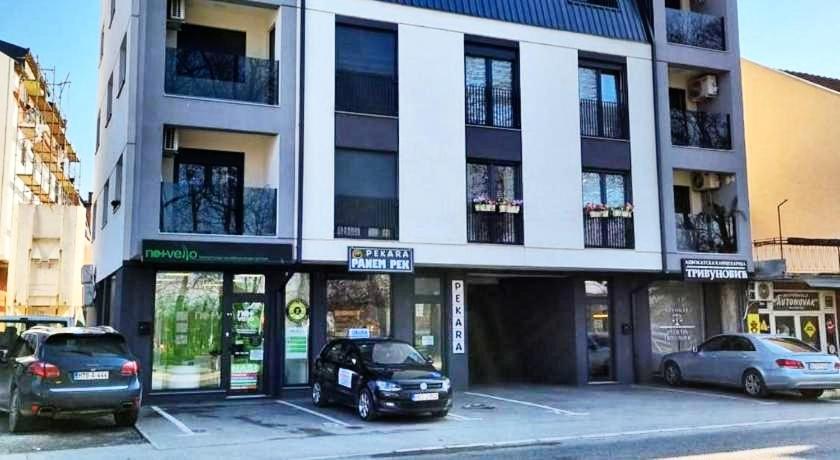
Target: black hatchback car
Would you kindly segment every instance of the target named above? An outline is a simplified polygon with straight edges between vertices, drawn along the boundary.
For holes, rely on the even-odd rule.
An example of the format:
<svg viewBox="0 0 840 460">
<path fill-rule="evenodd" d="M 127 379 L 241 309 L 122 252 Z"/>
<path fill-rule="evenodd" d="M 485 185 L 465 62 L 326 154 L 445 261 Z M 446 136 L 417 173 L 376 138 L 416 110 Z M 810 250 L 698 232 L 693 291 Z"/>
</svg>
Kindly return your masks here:
<svg viewBox="0 0 840 460">
<path fill-rule="evenodd" d="M 127 348 L 124 338 L 111 327 L 87 327 L 55 328 L 36 326 L 24 332 L 8 350 L 0 351 L 0 407 L 8 411 L 10 432 L 22 432 L 30 428 L 35 417 L 49 418 L 112 414 L 119 426 L 133 426 L 137 419 L 141 401 L 141 390 L 137 363 Z"/>
<path fill-rule="evenodd" d="M 446 417 L 452 403 L 452 392 L 449 379 L 436 370 L 429 360 L 407 343 L 390 339 L 338 339 L 328 343 L 321 352 L 314 365 L 313 375 L 312 402 L 319 407 L 334 402 L 354 407 L 362 420 L 371 420 L 382 414 L 431 414 L 436 417 Z"/>
</svg>

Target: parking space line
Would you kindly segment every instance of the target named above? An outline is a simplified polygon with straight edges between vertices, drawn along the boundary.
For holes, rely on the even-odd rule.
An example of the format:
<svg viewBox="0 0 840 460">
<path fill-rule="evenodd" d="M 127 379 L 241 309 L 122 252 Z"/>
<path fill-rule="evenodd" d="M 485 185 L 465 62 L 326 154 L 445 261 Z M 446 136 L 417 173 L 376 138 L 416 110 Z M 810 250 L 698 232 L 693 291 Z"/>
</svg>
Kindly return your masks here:
<svg viewBox="0 0 840 460">
<path fill-rule="evenodd" d="M 447 416 L 456 420 L 461 421 L 478 421 L 482 420 L 481 418 L 469 417 L 464 416 L 460 415 L 450 412 Z"/>
<path fill-rule="evenodd" d="M 727 395 L 716 393 L 699 391 L 675 389 L 652 385 L 632 385 L 632 387 L 642 389 L 654 391 L 658 390 L 661 391 L 701 396 L 715 398 L 733 400 L 761 405 L 777 405 L 779 402 L 768 401 L 764 401 L 743 397 Z"/>
<path fill-rule="evenodd" d="M 173 416 L 157 406 L 154 405 L 150 408 L 168 421 L 174 425 L 183 433 L 187 435 L 194 435 L 195 433 L 185 424 Z"/>
<path fill-rule="evenodd" d="M 545 405 L 530 402 L 511 399 L 483 393 L 465 392 L 464 394 L 507 402 L 532 407 L 543 409 L 559 414 L 573 416 L 583 416 L 590 415 L 587 413 L 575 412 L 561 409 Z"/>
<path fill-rule="evenodd" d="M 276 403 L 285 405 L 296 409 L 309 414 L 316 416 L 334 423 L 346 428 L 352 427 L 353 425 L 347 423 L 337 419 L 321 413 L 301 406 L 287 401 L 279 400 L 275 400 Z"/>
</svg>

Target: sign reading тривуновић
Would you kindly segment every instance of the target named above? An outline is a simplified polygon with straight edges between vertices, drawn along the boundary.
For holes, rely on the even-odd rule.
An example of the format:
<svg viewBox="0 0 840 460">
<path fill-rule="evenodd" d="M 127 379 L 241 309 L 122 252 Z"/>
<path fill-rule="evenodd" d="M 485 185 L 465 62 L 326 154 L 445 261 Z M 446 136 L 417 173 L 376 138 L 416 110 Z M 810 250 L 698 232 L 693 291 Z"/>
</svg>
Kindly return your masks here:
<svg viewBox="0 0 840 460">
<path fill-rule="evenodd" d="M 348 247 L 348 271 L 353 272 L 396 273 L 413 273 L 414 269 L 414 260 L 413 249 L 399 248 L 378 248 L 356 247 Z"/>
<path fill-rule="evenodd" d="M 748 265 L 746 261 L 740 260 L 689 259 L 684 259 L 682 264 L 684 280 L 689 281 L 701 281 L 712 282 L 717 281 L 721 282 L 737 280 L 746 280 L 749 278 Z"/>
</svg>

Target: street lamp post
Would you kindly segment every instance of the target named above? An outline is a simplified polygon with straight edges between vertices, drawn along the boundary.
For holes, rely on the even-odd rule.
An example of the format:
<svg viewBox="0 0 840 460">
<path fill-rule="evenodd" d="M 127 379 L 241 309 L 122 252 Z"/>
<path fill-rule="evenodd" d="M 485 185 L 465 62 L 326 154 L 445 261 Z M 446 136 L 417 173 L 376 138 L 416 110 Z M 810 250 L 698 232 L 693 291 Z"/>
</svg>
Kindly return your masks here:
<svg viewBox="0 0 840 460">
<path fill-rule="evenodd" d="M 782 200 L 777 206 L 777 217 L 778 225 L 779 241 L 780 257 L 784 262 L 784 255 L 783 238 L 781 218 L 781 209 L 789 200 L 787 199 Z"/>
</svg>

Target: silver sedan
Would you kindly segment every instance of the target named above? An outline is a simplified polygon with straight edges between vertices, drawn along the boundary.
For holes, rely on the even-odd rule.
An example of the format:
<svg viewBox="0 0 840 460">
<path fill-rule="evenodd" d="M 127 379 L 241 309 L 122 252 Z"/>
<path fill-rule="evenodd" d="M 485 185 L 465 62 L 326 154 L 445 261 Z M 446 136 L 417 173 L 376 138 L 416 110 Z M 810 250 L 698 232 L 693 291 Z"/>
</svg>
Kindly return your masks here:
<svg viewBox="0 0 840 460">
<path fill-rule="evenodd" d="M 743 388 L 750 396 L 763 397 L 772 391 L 798 390 L 803 397 L 811 399 L 819 398 L 824 390 L 840 388 L 840 361 L 836 356 L 820 352 L 800 340 L 786 336 L 770 335 L 728 334 L 713 337 L 691 351 L 674 353 L 664 356 L 661 365 L 662 374 L 668 384 L 675 386 L 685 382 L 698 382 Z"/>
</svg>

